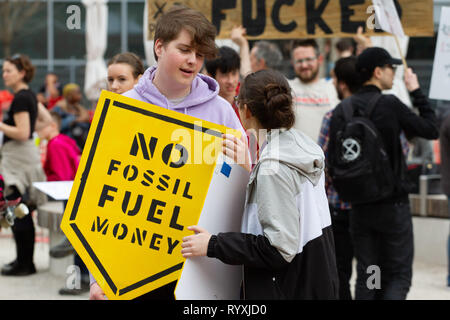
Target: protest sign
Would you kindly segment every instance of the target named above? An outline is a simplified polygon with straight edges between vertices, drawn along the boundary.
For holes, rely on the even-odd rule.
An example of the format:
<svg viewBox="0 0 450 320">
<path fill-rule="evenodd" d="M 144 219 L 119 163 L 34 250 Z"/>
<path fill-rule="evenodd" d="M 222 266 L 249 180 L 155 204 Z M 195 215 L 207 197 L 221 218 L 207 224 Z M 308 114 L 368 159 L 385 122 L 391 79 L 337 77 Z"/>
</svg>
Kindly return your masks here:
<svg viewBox="0 0 450 320">
<path fill-rule="evenodd" d="M 345 37 L 356 33 L 359 26 L 364 27 L 367 35 L 383 35 L 383 31 L 374 29 L 366 28 L 369 21 L 373 21 L 375 15 L 371 0 L 342 0 L 338 1 L 322 0 L 188 0 L 163 0 L 159 1 L 147 0 L 148 10 L 148 39 L 153 40 L 156 22 L 160 15 L 165 12 L 176 3 L 182 4 L 202 12 L 215 26 L 218 32 L 218 38 L 230 38 L 230 32 L 234 26 L 243 25 L 247 30 L 248 39 L 286 39 L 330 37 Z M 433 0 L 395 0 L 400 9 L 400 16 L 405 32 L 408 36 L 433 36 L 434 32 L 433 19 Z"/>
<path fill-rule="evenodd" d="M 221 232 L 239 232 L 241 228 L 242 215 L 245 205 L 246 188 L 250 174 L 244 169 L 227 158 L 223 161 L 224 156 L 220 155 L 213 176 L 198 225 L 206 229 L 209 233 L 214 234 Z M 206 257 L 197 257 L 186 260 L 182 273 L 176 287 L 175 294 L 177 300 L 238 300 L 242 275 L 242 266 L 230 265 L 225 264 L 218 259 Z"/>
<path fill-rule="evenodd" d="M 61 225 L 62 229 L 109 299 L 132 299 L 178 279 L 185 260 L 181 254 L 182 237 L 193 234 L 186 227 L 197 224 L 216 164 L 217 157 L 221 153 L 222 134 L 227 132 L 240 138 L 241 132 L 186 115 L 112 93 L 102 91 Z"/>
<path fill-rule="evenodd" d="M 405 69 L 406 71 L 408 68 L 406 61 L 402 53 L 401 47 L 399 41 L 397 37 L 404 38 L 405 36 L 401 22 L 396 8 L 393 0 L 372 0 L 374 5 L 376 15 L 377 27 L 393 35 L 400 55 Z"/>
<path fill-rule="evenodd" d="M 403 37 L 405 36 L 403 28 L 398 14 L 393 0 L 372 0 L 375 10 L 376 16 L 376 20 L 379 27 L 383 30 L 399 37 Z"/>
<path fill-rule="evenodd" d="M 437 41 L 432 76 L 431 81 L 430 94 L 429 96 L 431 99 L 446 100 L 450 101 L 450 25 L 450 7 L 442 7 Z"/>
</svg>

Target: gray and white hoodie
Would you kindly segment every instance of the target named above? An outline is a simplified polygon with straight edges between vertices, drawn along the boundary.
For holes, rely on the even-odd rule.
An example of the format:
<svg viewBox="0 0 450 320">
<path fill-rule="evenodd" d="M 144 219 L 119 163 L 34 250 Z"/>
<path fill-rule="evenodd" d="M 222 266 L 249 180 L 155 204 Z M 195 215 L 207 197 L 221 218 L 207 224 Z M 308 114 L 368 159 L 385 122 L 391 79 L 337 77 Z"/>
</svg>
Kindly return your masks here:
<svg viewBox="0 0 450 320">
<path fill-rule="evenodd" d="M 248 186 L 246 205 L 241 232 L 267 236 L 270 242 L 280 253 L 286 261 L 291 262 L 297 253 L 301 253 L 308 242 L 322 235 L 322 229 L 331 226 L 331 221 L 327 198 L 324 185 L 324 155 L 322 149 L 307 136 L 303 133 L 294 129 L 288 130 L 277 130 L 269 133 L 267 137 L 267 143 L 263 148 L 260 159 L 251 174 Z"/>
<path fill-rule="evenodd" d="M 338 295 L 338 281 L 330 213 L 324 183 L 324 155 L 322 149 L 306 135 L 294 129 L 287 130 L 274 130 L 267 135 L 267 142 L 262 148 L 261 157 L 252 171 L 247 188 L 245 209 L 242 224 L 241 233 L 221 233 L 211 237 L 208 247 L 208 257 L 215 257 L 228 264 L 239 264 L 244 266 L 243 299 L 336 299 Z"/>
</svg>

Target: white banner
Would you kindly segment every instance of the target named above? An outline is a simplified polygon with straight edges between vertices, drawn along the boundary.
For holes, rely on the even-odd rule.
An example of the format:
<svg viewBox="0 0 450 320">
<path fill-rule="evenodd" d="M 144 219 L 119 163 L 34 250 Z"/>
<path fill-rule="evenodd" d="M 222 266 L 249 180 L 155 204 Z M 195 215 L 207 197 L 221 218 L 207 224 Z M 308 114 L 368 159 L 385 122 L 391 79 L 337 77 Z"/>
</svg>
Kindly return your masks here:
<svg viewBox="0 0 450 320">
<path fill-rule="evenodd" d="M 377 25 L 379 27 L 383 30 L 399 37 L 405 37 L 404 31 L 397 11 L 395 6 L 393 0 L 372 0 L 375 10 Z"/>
<path fill-rule="evenodd" d="M 432 99 L 443 100 L 450 100 L 450 24 L 450 7 L 442 7 L 441 15 L 435 54 L 432 76 L 431 81 L 430 93 L 429 97 Z"/>
</svg>

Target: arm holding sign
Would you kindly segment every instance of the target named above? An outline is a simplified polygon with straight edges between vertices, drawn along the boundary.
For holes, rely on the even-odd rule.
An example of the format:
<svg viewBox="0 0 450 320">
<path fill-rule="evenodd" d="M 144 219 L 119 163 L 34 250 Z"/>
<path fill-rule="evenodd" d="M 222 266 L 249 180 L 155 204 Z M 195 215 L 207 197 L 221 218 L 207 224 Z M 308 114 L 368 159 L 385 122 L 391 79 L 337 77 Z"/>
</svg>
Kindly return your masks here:
<svg viewBox="0 0 450 320">
<path fill-rule="evenodd" d="M 248 231 L 252 233 L 229 232 L 211 236 L 206 229 L 196 226 L 188 227 L 188 229 L 194 231 L 195 235 L 183 238 L 182 253 L 185 258 L 204 255 L 217 258 L 225 263 L 233 265 L 242 265 L 253 268 L 263 268 L 267 270 L 277 270 L 284 267 L 293 260 L 297 253 L 300 240 L 300 234 L 299 217 L 293 185 L 293 180 L 295 176 L 287 166 L 280 164 L 277 170 L 270 174 L 265 174 L 274 166 L 274 162 L 267 160 L 258 165 L 256 178 L 252 184 L 251 193 L 248 197 L 250 202 L 246 204 L 246 213 L 243 220 L 257 220 L 260 224 L 260 228 L 251 227 Z M 250 223 L 243 221 L 244 225 Z"/>
<path fill-rule="evenodd" d="M 405 73 L 404 76 L 405 83 L 407 90 L 411 93 L 420 88 L 420 86 L 418 80 L 417 74 L 413 73 L 412 69 L 410 68 L 408 68 Z"/>
<path fill-rule="evenodd" d="M 250 155 L 247 143 L 247 135 L 242 135 L 240 139 L 239 139 L 232 135 L 228 134 L 223 134 L 223 140 L 222 144 L 223 148 L 222 150 L 223 154 L 234 160 L 234 162 L 238 164 L 246 170 L 250 172 L 251 170 L 251 164 Z"/>
<path fill-rule="evenodd" d="M 289 263 L 283 258 L 276 248 L 271 245 L 267 237 L 260 235 L 256 235 L 241 233 L 220 233 L 217 235 L 212 235 L 206 230 L 198 226 L 191 226 L 187 229 L 194 231 L 195 235 L 184 237 L 181 251 L 184 258 L 190 258 L 198 256 L 206 256 L 219 259 L 223 262 L 232 265 L 245 265 L 251 267 L 259 268 L 263 267 L 272 270 L 276 270 L 282 268 Z"/>
</svg>

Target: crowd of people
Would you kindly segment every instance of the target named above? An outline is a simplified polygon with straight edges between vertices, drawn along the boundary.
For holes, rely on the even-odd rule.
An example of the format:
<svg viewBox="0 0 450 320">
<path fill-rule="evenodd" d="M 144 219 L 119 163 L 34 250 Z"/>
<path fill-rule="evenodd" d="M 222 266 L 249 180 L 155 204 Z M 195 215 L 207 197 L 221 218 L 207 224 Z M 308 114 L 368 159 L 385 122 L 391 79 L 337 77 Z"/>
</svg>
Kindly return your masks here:
<svg viewBox="0 0 450 320">
<path fill-rule="evenodd" d="M 344 300 L 405 299 L 411 286 L 414 249 L 412 219 L 408 195 L 414 188 L 408 177 L 408 161 L 412 141 L 441 140 L 443 192 L 450 198 L 450 136 L 449 115 L 443 122 L 440 133 L 435 113 L 421 90 L 417 76 L 411 69 L 405 70 L 404 82 L 411 97 L 413 109 L 407 106 L 394 95 L 382 92 L 392 88 L 396 67 L 403 62 L 391 56 L 385 49 L 373 46 L 360 29 L 354 38 L 343 39 L 336 44 L 338 59 L 330 69 L 331 79 L 322 77 L 325 59 L 315 39 L 300 39 L 291 41 L 290 54 L 295 77 L 289 80 L 278 70 L 283 56 L 277 45 L 269 41 L 256 41 L 251 49 L 242 25 L 233 29 L 230 37 L 239 47 L 239 52 L 227 46 L 217 48 L 215 44 L 216 29 L 200 12 L 177 5 L 160 16 L 155 28 L 154 53 L 157 64 L 146 69 L 141 59 L 132 52 L 116 54 L 108 63 L 106 83 L 109 91 L 239 130 L 244 134 L 242 139 L 223 135 L 223 152 L 250 172 L 241 231 L 213 235 L 201 226 L 189 226 L 194 235 L 184 238 L 181 253 L 186 258 L 205 256 L 218 259 L 227 264 L 243 266 L 244 282 L 241 289 L 241 299 L 339 299 Z M 31 186 L 34 181 L 73 180 L 94 113 L 82 105 L 82 91 L 76 83 L 60 84 L 57 74 L 49 73 L 37 96 L 29 87 L 35 70 L 27 56 L 20 54 L 4 59 L 2 74 L 5 86 L 12 90 L 14 97 L 0 127 L 3 138 L 0 162 L 3 199 L 24 202 L 32 211 L 46 199 Z M 33 260 L 35 230 L 31 214 L 22 219 L 17 219 L 12 229 L 16 246 L 16 259 L 1 268 L 2 276 L 26 276 L 36 272 Z M 364 198 L 368 183 L 375 173 L 368 168 L 353 169 L 352 164 L 378 151 L 385 155 L 390 192 L 368 199 Z M 88 271 L 66 238 L 49 252 L 55 258 L 73 254 L 84 275 L 82 289 L 62 289 L 61 294 L 77 294 L 89 290 L 91 299 L 107 299 L 92 275 L 88 278 Z M 366 136 L 356 139 L 345 138 L 347 126 L 358 117 L 368 121 L 377 143 L 365 143 Z M 143 295 L 139 299 L 173 299 L 176 281 Z M 374 289 L 367 286 L 369 266 L 378 266 L 381 271 L 381 286 Z M 42 160 L 32 132 L 47 142 L 45 156 Z M 357 259 L 355 295 L 350 288 L 352 262 Z M 353 170 L 352 183 L 342 183 L 343 173 Z M 450 268 L 447 282 L 450 287 Z M 272 170 L 274 163 L 279 170 Z"/>
</svg>

